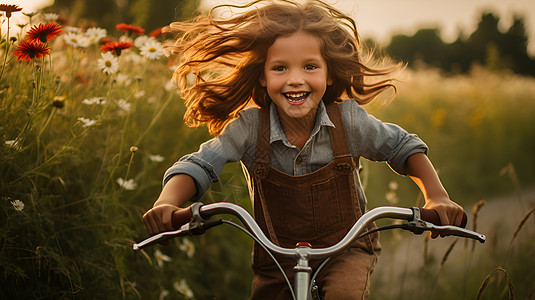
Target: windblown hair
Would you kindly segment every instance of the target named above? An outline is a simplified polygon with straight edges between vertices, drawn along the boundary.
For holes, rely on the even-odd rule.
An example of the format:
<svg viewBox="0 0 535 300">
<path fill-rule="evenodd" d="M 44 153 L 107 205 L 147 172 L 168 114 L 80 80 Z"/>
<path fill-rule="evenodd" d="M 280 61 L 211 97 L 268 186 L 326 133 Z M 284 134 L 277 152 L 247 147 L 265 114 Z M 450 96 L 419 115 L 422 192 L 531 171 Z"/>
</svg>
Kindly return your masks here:
<svg viewBox="0 0 535 300">
<path fill-rule="evenodd" d="M 390 78 L 384 79 L 385 75 L 391 74 L 397 67 L 375 69 L 365 66 L 361 59 L 359 38 L 355 22 L 348 16 L 325 3 L 317 0 L 310 0 L 303 4 L 287 0 L 259 0 L 243 6 L 229 5 L 216 6 L 206 15 L 201 15 L 188 22 L 174 22 L 167 28 L 168 32 L 178 33 L 178 39 L 166 49 L 179 54 L 180 63 L 174 75 L 187 107 L 184 118 L 189 126 L 207 125 L 211 134 L 218 135 L 230 120 L 236 117 L 239 111 L 252 104 L 265 108 L 269 106 L 270 100 L 265 88 L 260 85 L 260 79 L 263 75 L 268 48 L 281 36 L 287 36 L 299 31 L 307 32 L 319 38 L 320 42 L 321 52 L 327 64 L 327 69 L 333 84 L 327 87 L 323 100 L 327 103 L 342 99 L 353 99 L 360 104 L 365 104 L 371 101 L 381 92 L 391 87 L 395 89 Z M 244 9 L 243 13 L 235 14 L 227 18 L 213 16 L 220 8 L 235 9 Z M 369 84 L 365 78 L 371 76 L 382 77 Z"/>
</svg>

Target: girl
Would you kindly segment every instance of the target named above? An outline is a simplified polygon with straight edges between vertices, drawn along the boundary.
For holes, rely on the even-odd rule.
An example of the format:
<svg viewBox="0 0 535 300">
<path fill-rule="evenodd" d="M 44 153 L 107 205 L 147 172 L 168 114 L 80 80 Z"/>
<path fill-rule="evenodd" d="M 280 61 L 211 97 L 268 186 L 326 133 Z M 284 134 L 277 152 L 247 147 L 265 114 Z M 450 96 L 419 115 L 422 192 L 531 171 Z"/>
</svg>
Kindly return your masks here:
<svg viewBox="0 0 535 300">
<path fill-rule="evenodd" d="M 255 219 L 274 243 L 284 247 L 293 247 L 299 241 L 309 242 L 313 247 L 327 247 L 339 241 L 366 209 L 366 200 L 359 180 L 357 163 L 361 156 L 374 161 L 385 161 L 398 173 L 411 176 L 423 192 L 426 202 L 425 207 L 437 210 L 443 224 L 461 225 L 462 208 L 451 201 L 426 155 L 427 147 L 417 136 L 408 133 L 396 125 L 383 123 L 368 114 L 360 107 L 388 88 L 395 88 L 389 80 L 369 80 L 389 75 L 396 68 L 379 70 L 368 67 L 361 61 L 359 41 L 355 23 L 352 19 L 323 2 L 312 0 L 303 4 L 285 1 L 258 1 L 242 7 L 250 9 L 226 19 L 216 19 L 210 15 L 197 17 L 193 22 L 173 23 L 169 29 L 182 34 L 172 49 L 181 55 L 182 62 L 174 74 L 187 105 L 185 118 L 194 127 L 205 123 L 215 138 L 201 145 L 198 152 L 184 156 L 165 173 L 162 192 L 152 208 L 143 216 L 149 235 L 172 229 L 171 214 L 187 201 L 199 199 L 218 177 L 227 162 L 241 161 L 251 194 Z M 343 254 L 331 260 L 315 280 L 327 299 L 362 299 L 368 296 L 369 278 L 380 251 L 377 233 L 356 242 Z M 277 269 L 260 247 L 256 244 L 253 251 L 253 299 L 290 299 L 289 289 Z M 286 272 L 292 281 L 293 261 L 281 261 Z M 192 73 L 196 80 L 191 82 Z"/>
</svg>

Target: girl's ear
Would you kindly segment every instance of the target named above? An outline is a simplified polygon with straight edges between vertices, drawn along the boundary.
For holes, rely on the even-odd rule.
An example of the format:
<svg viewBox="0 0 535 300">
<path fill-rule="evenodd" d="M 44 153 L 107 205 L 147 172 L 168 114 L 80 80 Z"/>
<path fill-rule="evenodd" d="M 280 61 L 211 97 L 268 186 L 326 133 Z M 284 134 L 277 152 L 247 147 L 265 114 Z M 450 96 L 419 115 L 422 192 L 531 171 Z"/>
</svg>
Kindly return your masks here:
<svg viewBox="0 0 535 300">
<path fill-rule="evenodd" d="M 327 86 L 331 86 L 333 83 L 332 77 L 329 75 L 328 74 L 327 82 Z"/>
<path fill-rule="evenodd" d="M 267 83 L 266 85 L 266 81 L 264 75 L 262 75 L 259 79 L 260 84 L 262 87 L 266 87 Z"/>
</svg>

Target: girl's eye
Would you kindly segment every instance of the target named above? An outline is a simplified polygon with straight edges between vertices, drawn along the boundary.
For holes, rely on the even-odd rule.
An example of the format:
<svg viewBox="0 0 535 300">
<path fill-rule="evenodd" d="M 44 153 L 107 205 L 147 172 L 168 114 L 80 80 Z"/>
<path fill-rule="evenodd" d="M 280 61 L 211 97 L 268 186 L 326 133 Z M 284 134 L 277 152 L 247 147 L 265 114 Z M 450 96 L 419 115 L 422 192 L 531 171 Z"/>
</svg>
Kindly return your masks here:
<svg viewBox="0 0 535 300">
<path fill-rule="evenodd" d="M 284 66 L 283 66 L 277 66 L 272 69 L 275 71 L 280 71 L 278 72 L 283 71 L 286 69 Z"/>
<path fill-rule="evenodd" d="M 313 70 L 317 68 L 317 66 L 313 65 L 306 65 L 305 68 L 305 70 Z"/>
</svg>

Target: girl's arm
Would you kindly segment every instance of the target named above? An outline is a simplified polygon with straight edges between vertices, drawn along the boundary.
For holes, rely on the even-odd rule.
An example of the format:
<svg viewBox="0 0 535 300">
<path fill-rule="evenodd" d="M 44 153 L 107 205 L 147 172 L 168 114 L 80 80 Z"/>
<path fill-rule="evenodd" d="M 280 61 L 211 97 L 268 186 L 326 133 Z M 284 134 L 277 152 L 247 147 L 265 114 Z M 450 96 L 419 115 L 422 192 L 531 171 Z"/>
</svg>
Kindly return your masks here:
<svg viewBox="0 0 535 300">
<path fill-rule="evenodd" d="M 202 144 L 198 151 L 184 156 L 163 174 L 165 184 L 158 198 L 151 209 L 144 214 L 143 220 L 149 234 L 153 235 L 161 232 L 175 229 L 184 224 L 175 224 L 173 229 L 172 218 L 173 212 L 181 210 L 180 206 L 191 200 L 200 198 L 213 182 L 217 181 L 226 163 L 242 160 L 246 157 L 254 156 L 255 147 L 251 147 L 258 131 L 259 109 L 249 109 L 241 112 L 238 118 L 231 121 L 220 135 Z"/>
<path fill-rule="evenodd" d="M 191 176 L 184 174 L 177 174 L 170 178 L 163 188 L 158 198 L 151 209 L 146 212 L 143 216 L 143 220 L 149 234 L 152 235 L 165 231 L 173 230 L 172 215 L 174 211 L 182 209 L 180 207 L 192 198 L 196 194 L 197 190 L 195 182 Z"/>
<path fill-rule="evenodd" d="M 426 203 L 423 208 L 434 209 L 438 212 L 440 219 L 442 225 L 453 225 L 460 226 L 463 215 L 463 208 L 456 203 L 450 200 L 449 196 L 442 184 L 431 162 L 424 153 L 417 153 L 410 156 L 407 161 L 407 168 L 408 174 L 421 190 L 424 196 Z M 438 234 L 433 232 L 431 236 L 433 238 L 438 237 Z"/>
</svg>

